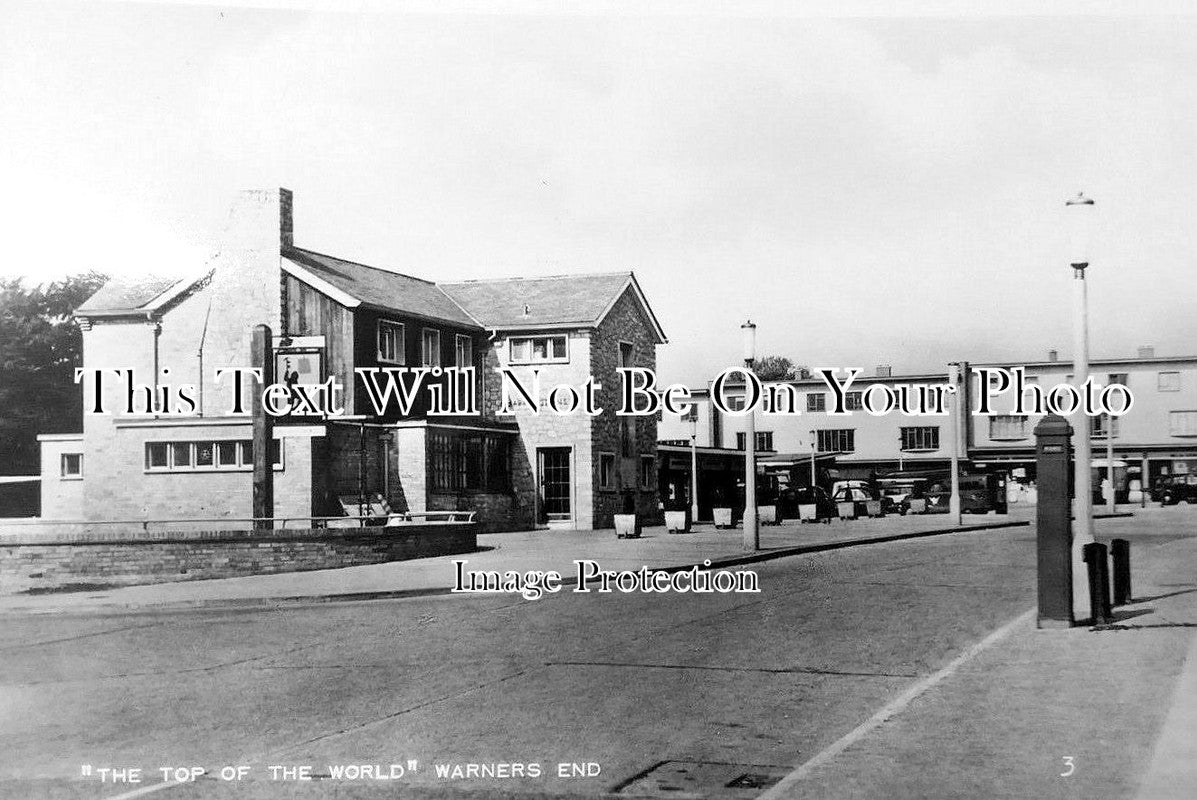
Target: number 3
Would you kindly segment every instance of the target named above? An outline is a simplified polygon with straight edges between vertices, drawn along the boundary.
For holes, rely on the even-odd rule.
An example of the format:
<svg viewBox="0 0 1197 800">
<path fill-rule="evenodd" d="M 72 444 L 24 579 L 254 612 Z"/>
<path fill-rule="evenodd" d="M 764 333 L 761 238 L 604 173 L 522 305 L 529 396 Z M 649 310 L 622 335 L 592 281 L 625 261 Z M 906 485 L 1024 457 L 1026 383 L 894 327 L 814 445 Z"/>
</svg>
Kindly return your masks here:
<svg viewBox="0 0 1197 800">
<path fill-rule="evenodd" d="M 1064 763 L 1068 770 L 1060 774 L 1060 777 L 1067 777 L 1073 774 L 1075 770 L 1074 758 L 1070 756 L 1064 756 L 1063 759 Z"/>
</svg>

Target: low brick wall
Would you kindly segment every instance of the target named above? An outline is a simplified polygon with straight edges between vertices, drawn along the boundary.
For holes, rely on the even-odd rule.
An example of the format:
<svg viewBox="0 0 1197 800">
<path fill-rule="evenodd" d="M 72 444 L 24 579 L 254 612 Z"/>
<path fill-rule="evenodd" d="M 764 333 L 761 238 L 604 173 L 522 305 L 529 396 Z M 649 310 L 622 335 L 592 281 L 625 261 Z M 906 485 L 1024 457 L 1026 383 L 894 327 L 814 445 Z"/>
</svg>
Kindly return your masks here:
<svg viewBox="0 0 1197 800">
<path fill-rule="evenodd" d="M 0 593 L 9 594 L 32 590 L 132 585 L 335 568 L 476 551 L 477 526 L 470 524 L 432 524 L 428 525 L 342 529 L 288 529 L 272 531 L 179 531 L 165 532 L 115 531 L 76 533 L 48 532 L 10 534 L 0 537 Z"/>
</svg>

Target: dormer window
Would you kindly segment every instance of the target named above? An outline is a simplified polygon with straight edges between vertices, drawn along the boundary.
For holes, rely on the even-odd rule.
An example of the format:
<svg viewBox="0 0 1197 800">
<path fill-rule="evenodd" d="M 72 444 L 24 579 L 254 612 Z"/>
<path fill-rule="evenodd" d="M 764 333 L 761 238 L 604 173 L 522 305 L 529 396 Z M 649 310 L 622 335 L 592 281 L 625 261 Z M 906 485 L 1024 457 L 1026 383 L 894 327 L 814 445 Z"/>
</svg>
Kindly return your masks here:
<svg viewBox="0 0 1197 800">
<path fill-rule="evenodd" d="M 381 362 L 401 365 L 405 363 L 405 329 L 403 324 L 380 319 L 377 324 L 377 359 Z"/>
<path fill-rule="evenodd" d="M 568 362 L 567 335 L 547 335 L 548 336 L 513 337 L 510 341 L 510 364 L 555 363 L 563 363 Z"/>
</svg>

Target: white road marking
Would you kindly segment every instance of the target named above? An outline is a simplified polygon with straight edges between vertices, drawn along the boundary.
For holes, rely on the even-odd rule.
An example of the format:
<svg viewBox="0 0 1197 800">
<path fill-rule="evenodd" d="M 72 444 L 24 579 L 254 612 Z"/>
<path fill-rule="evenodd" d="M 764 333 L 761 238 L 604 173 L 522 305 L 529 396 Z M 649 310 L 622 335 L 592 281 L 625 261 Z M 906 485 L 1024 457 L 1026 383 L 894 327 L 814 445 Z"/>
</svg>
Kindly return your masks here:
<svg viewBox="0 0 1197 800">
<path fill-rule="evenodd" d="M 1032 608 L 1013 619 L 970 647 L 939 670 L 915 682 L 900 695 L 885 705 L 868 719 L 823 750 L 797 767 L 756 800 L 779 800 L 815 769 L 831 760 L 879 727 L 889 719 L 900 713 L 915 699 L 955 672 L 963 665 L 991 646 L 1007 636 L 1017 627 L 1034 618 L 1037 609 Z"/>
</svg>

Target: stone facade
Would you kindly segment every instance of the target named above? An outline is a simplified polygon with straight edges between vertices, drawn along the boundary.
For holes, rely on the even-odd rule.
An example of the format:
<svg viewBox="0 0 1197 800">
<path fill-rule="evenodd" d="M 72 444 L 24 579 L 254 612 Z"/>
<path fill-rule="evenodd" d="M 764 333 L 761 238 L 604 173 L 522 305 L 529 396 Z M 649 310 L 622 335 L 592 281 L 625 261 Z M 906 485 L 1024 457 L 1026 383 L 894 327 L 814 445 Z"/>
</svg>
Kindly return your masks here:
<svg viewBox="0 0 1197 800">
<path fill-rule="evenodd" d="M 591 365 L 603 385 L 602 403 L 605 413 L 591 419 L 593 451 L 615 454 L 616 471 L 612 488 L 601 488 L 598 458 L 593 463 L 591 477 L 596 527 L 612 527 L 611 515 L 626 512 L 629 504 L 647 524 L 658 524 L 663 518 L 659 506 L 655 459 L 657 435 L 657 415 L 620 417 L 613 412 L 619 407 L 621 379 L 616 369 L 620 366 L 620 344 L 631 345 L 632 361 L 625 365 L 656 370 L 656 342 L 651 333 L 652 329 L 630 287 L 625 290 L 591 337 Z M 641 481 L 642 458 L 653 459 L 650 482 Z M 625 434 L 630 447 L 623 448 Z"/>
</svg>

